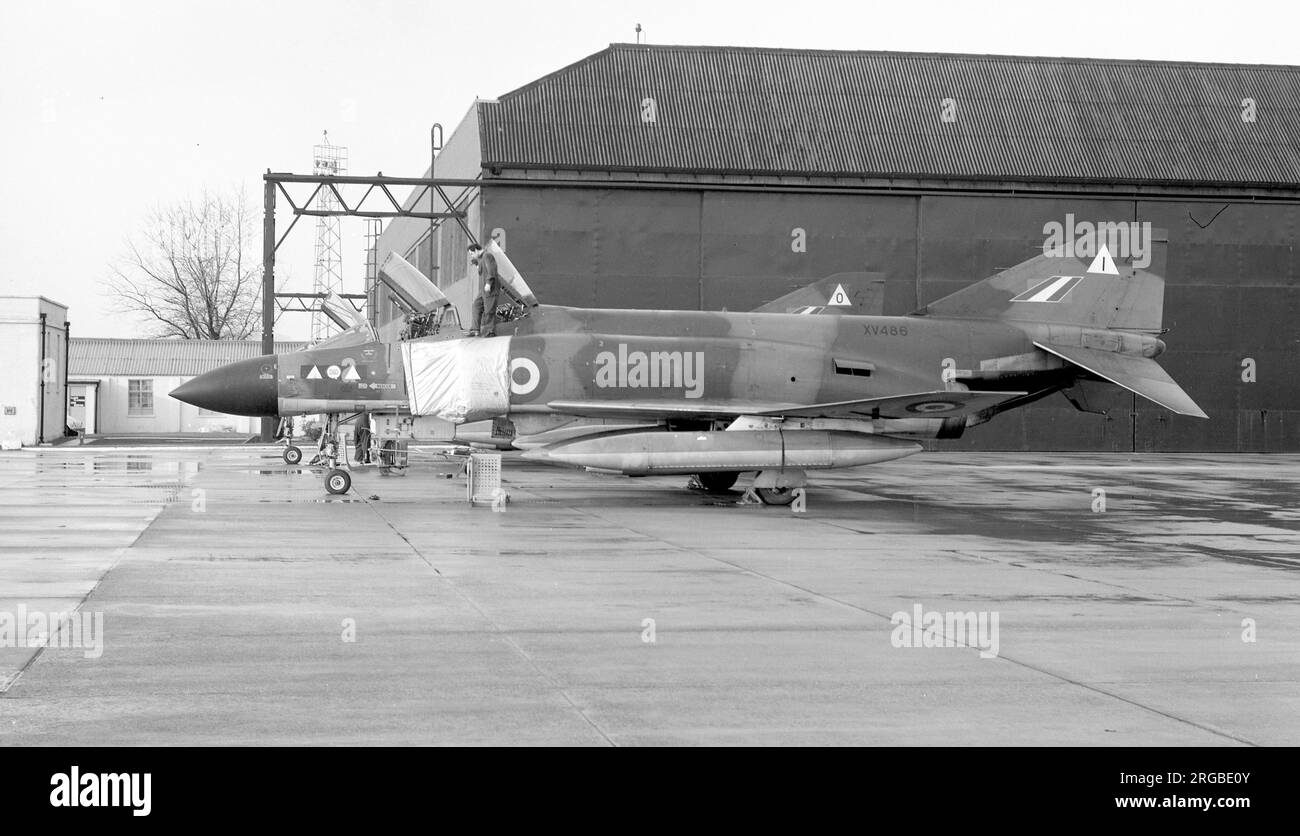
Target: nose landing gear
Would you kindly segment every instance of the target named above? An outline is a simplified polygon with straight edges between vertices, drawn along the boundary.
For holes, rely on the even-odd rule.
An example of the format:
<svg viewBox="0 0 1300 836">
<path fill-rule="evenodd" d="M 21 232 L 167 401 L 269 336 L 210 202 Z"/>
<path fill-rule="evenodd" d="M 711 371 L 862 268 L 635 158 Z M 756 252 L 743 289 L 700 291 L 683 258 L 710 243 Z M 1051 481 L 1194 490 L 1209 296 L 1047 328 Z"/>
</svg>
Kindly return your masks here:
<svg viewBox="0 0 1300 836">
<path fill-rule="evenodd" d="M 309 464 L 327 467 L 324 483 L 326 489 L 330 494 L 339 495 L 347 493 L 351 487 L 351 477 L 346 459 L 346 452 L 340 455 L 341 444 L 338 436 L 341 422 L 339 414 L 327 414 L 325 426 L 322 431 L 317 452 Z M 285 458 L 288 463 L 289 450 L 298 448 L 290 448 L 285 450 Z M 297 459 L 301 460 L 301 451 L 298 451 Z"/>
<path fill-rule="evenodd" d="M 302 450 L 294 444 L 294 419 L 290 417 L 281 418 L 276 436 L 283 442 L 282 458 L 286 464 L 295 465 L 302 460 Z"/>
</svg>

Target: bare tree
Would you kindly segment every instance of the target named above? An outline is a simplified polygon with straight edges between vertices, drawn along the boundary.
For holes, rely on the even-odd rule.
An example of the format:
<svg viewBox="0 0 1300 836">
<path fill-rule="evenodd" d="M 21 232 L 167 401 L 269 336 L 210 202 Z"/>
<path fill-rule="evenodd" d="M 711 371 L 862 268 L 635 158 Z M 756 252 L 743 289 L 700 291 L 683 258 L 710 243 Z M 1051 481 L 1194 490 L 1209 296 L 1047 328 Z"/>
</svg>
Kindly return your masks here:
<svg viewBox="0 0 1300 836">
<path fill-rule="evenodd" d="M 242 191 L 231 196 L 205 192 L 198 200 L 189 200 L 155 210 L 148 218 L 145 232 L 127 241 L 127 252 L 113 268 L 108 284 L 122 311 L 141 313 L 152 321 L 154 336 L 190 339 L 246 339 L 257 329 L 262 271 L 255 234 L 257 224 Z"/>
</svg>

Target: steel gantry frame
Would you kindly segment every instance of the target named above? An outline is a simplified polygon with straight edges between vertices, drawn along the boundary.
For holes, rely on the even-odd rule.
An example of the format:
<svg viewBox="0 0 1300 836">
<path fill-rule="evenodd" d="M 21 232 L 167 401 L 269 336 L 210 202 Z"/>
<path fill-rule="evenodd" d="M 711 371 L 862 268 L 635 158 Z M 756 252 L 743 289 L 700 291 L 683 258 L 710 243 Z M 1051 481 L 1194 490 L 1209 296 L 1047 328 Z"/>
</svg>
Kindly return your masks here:
<svg viewBox="0 0 1300 836">
<path fill-rule="evenodd" d="M 429 220 L 432 228 L 447 219 L 455 220 L 472 243 L 477 244 L 478 239 L 467 223 L 465 210 L 452 209 L 472 191 L 483 186 L 479 179 L 419 178 L 389 177 L 379 173 L 375 176 L 307 175 L 268 171 L 264 175 L 263 275 L 262 282 L 262 354 L 275 354 L 274 329 L 277 311 L 314 311 L 319 305 L 323 294 L 279 293 L 275 292 L 275 256 L 279 248 L 302 216 L 348 216 L 371 218 L 417 218 Z M 293 219 L 277 239 L 276 214 L 278 200 L 281 194 L 292 210 Z M 314 188 L 305 200 L 295 200 L 286 188 L 286 184 L 314 184 Z M 277 423 L 276 419 L 262 418 L 261 441 L 272 441 Z M 349 202 L 340 190 L 341 186 L 365 186 L 365 190 L 359 199 Z M 391 189 L 410 186 L 414 191 L 405 201 L 399 200 Z M 318 196 L 331 196 L 337 208 L 323 209 L 318 206 Z M 366 299 L 365 294 L 341 294 L 353 304 Z M 449 211 L 433 212 L 435 195 Z M 406 207 L 416 207 L 428 200 L 428 212 Z M 463 189 L 453 201 L 447 189 Z M 379 208 L 367 208 L 367 199 L 377 203 Z"/>
</svg>

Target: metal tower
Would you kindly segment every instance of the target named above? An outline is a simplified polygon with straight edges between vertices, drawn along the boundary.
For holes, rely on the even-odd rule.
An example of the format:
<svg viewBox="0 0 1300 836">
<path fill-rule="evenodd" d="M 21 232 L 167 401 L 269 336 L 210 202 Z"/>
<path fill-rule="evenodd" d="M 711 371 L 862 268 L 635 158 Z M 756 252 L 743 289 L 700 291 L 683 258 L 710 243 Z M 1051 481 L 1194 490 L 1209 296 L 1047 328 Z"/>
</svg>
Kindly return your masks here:
<svg viewBox="0 0 1300 836">
<path fill-rule="evenodd" d="M 318 216 L 316 231 L 315 259 L 313 293 L 323 294 L 343 292 L 340 222 L 339 215 Z M 348 150 L 344 147 L 330 144 L 325 130 L 322 144 L 314 145 L 314 174 L 330 176 L 346 174 Z M 311 320 L 311 342 L 327 338 L 338 330 L 330 318 L 320 311 L 318 304 Z M 336 212 L 340 207 L 337 199 L 328 186 L 323 186 L 318 193 L 315 209 Z"/>
</svg>

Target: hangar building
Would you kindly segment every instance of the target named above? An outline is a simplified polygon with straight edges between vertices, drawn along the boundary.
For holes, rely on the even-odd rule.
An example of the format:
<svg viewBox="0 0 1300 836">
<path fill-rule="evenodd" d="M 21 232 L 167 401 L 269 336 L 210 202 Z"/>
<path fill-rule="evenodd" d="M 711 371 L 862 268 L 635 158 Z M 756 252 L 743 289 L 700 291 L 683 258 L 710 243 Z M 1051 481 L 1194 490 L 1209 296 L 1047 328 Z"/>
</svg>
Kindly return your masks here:
<svg viewBox="0 0 1300 836">
<path fill-rule="evenodd" d="M 1300 449 L 1300 261 L 1300 67 L 993 56 L 616 44 L 496 99 L 475 101 L 435 159 L 436 177 L 482 179 L 464 198 L 471 228 L 499 238 L 542 301 L 568 305 L 745 310 L 833 272 L 868 271 L 886 275 L 885 314 L 903 314 L 1042 252 L 1051 223 L 1147 223 L 1169 235 L 1164 322 L 1169 349 L 1160 362 L 1212 418 L 1208 421 L 1178 416 L 1124 393 L 1105 418 L 1078 412 L 1060 395 L 1000 416 L 945 447 L 996 450 L 1205 451 L 1292 451 Z M 465 275 L 465 235 L 455 224 L 403 219 L 392 222 L 377 244 L 379 260 L 395 250 L 447 288 Z"/>
</svg>

